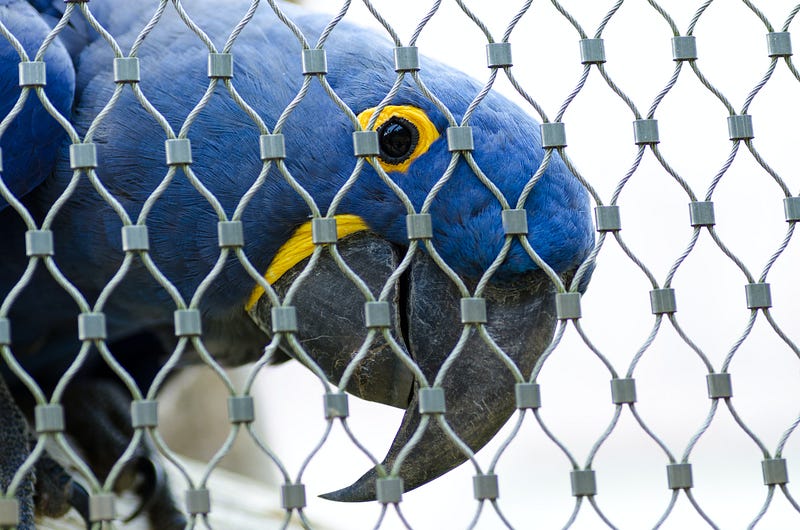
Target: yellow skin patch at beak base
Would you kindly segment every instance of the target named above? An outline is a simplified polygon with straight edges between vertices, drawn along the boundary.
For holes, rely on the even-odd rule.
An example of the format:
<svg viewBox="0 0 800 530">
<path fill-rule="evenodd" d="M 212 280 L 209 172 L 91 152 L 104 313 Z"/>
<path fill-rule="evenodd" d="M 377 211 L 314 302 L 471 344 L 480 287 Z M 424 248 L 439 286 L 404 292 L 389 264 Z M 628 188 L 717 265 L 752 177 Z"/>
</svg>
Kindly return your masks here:
<svg viewBox="0 0 800 530">
<path fill-rule="evenodd" d="M 268 284 L 272 285 L 286 272 L 312 254 L 316 245 L 312 241 L 312 235 L 311 220 L 299 227 L 289 239 L 279 249 L 269 266 L 264 276 Z M 355 232 L 370 229 L 360 216 L 344 214 L 335 216 L 337 229 L 337 238 L 340 239 Z M 249 311 L 264 294 L 264 289 L 257 284 L 244 308 Z"/>
<path fill-rule="evenodd" d="M 387 105 L 378 117 L 372 130 L 377 130 L 384 122 L 393 117 L 403 118 L 415 126 L 419 135 L 417 145 L 407 160 L 398 164 L 392 164 L 378 158 L 381 167 L 387 172 L 406 172 L 413 161 L 425 153 L 440 136 L 436 128 L 422 109 L 407 105 Z M 367 126 L 376 109 L 372 107 L 363 111 L 357 116 L 362 129 L 367 130 Z"/>
</svg>

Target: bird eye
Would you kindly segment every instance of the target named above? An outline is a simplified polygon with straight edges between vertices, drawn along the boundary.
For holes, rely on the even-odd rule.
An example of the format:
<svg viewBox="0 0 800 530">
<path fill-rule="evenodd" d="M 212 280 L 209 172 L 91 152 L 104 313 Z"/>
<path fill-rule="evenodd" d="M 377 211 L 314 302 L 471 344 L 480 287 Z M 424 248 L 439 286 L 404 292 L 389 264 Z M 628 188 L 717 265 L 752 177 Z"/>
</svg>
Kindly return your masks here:
<svg viewBox="0 0 800 530">
<path fill-rule="evenodd" d="M 419 140 L 419 132 L 415 126 L 407 119 L 395 116 L 387 120 L 377 129 L 380 152 L 380 158 L 385 162 L 391 164 L 398 164 L 404 162 L 410 157 L 417 145 Z"/>
<path fill-rule="evenodd" d="M 432 145 L 440 136 L 438 131 L 423 109 L 408 105 L 386 105 L 376 119 L 372 120 L 376 109 L 369 108 L 361 112 L 357 117 L 362 128 L 366 130 L 373 120 L 372 129 L 377 133 L 379 153 L 376 160 L 386 172 L 406 172 L 415 160 L 426 153 Z"/>
</svg>

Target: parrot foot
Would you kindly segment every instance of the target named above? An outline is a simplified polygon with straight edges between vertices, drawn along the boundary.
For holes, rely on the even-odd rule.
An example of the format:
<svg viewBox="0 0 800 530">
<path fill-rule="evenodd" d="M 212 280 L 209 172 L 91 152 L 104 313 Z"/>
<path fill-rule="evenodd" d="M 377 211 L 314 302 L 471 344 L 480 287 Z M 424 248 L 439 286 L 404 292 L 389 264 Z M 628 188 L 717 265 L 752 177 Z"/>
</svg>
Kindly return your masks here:
<svg viewBox="0 0 800 530">
<path fill-rule="evenodd" d="M 81 385 L 82 389 L 92 388 L 91 397 L 75 392 L 64 403 L 67 410 L 77 412 L 66 416 L 82 418 L 67 427 L 87 456 L 89 464 L 99 476 L 106 477 L 118 456 L 124 451 L 133 433 L 130 421 L 115 422 L 128 414 L 122 390 L 116 385 L 98 381 L 91 381 Z M 34 514 L 54 518 L 62 517 L 72 508 L 76 509 L 90 528 L 89 493 L 69 475 L 63 466 L 48 454 L 43 452 L 36 461 L 32 470 L 20 481 L 14 493 L 19 505 L 17 530 L 36 530 Z M 136 450 L 139 454 L 126 464 L 116 483 L 116 491 L 131 489 L 140 497 L 141 502 L 128 519 L 132 519 L 141 514 L 146 514 L 152 527 L 167 530 L 185 529 L 186 519 L 173 500 L 163 467 L 151 458 L 149 447 L 142 446 Z M 18 470 L 29 456 L 30 450 L 36 439 L 30 430 L 26 418 L 9 390 L 5 380 L 0 378 L 0 453 L 0 488 L 7 490 Z M 85 403 L 84 399 L 93 404 L 92 414 L 86 415 L 84 410 L 71 408 Z M 101 427 L 92 429 L 79 428 L 98 420 Z M 104 447 L 109 453 L 97 447 Z"/>
<path fill-rule="evenodd" d="M 88 522 L 88 495 L 84 489 L 74 481 L 61 465 L 44 452 L 36 461 L 31 472 L 26 475 L 16 487 L 15 496 L 19 504 L 18 521 L 16 526 L 17 530 L 35 530 L 34 514 L 57 518 L 66 514 L 74 506 Z M 0 453 L 0 486 L 4 491 L 9 488 L 18 470 L 28 457 L 35 438 L 29 429 L 25 416 L 12 396 L 4 378 L 0 377 L 0 445 L 3 449 Z"/>
<path fill-rule="evenodd" d="M 125 389 L 115 381 L 100 379 L 85 379 L 67 388 L 63 399 L 67 420 L 67 431 L 83 451 L 88 464 L 101 480 L 108 476 L 117 460 L 127 448 L 134 433 L 130 415 L 131 398 Z M 145 514 L 152 527 L 167 530 L 185 529 L 186 519 L 176 504 L 171 493 L 165 470 L 155 458 L 150 447 L 144 442 L 138 446 L 132 459 L 126 463 L 116 480 L 114 487 L 115 492 L 132 491 L 141 499 L 138 507 L 123 520 L 128 521 Z"/>
<path fill-rule="evenodd" d="M 35 467 L 35 489 L 33 496 L 35 512 L 39 515 L 55 518 L 59 518 L 65 515 L 71 507 L 76 508 L 85 521 L 89 522 L 89 497 L 87 491 L 71 477 L 63 467 L 47 454 L 43 454 L 37 461 Z"/>
</svg>

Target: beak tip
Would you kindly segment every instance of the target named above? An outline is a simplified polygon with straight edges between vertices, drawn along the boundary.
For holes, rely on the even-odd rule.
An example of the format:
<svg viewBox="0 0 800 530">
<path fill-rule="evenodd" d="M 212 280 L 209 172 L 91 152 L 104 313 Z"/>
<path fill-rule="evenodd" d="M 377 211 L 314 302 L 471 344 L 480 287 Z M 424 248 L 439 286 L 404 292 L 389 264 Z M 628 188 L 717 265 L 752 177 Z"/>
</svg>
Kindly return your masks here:
<svg viewBox="0 0 800 530">
<path fill-rule="evenodd" d="M 350 486 L 331 492 L 319 495 L 320 498 L 332 501 L 341 502 L 365 502 L 377 500 L 374 488 L 374 482 L 361 479 Z"/>
<path fill-rule="evenodd" d="M 318 495 L 319 498 L 331 501 L 340 502 L 347 502 L 347 499 L 342 497 L 342 493 L 346 488 L 344 489 Z"/>
<path fill-rule="evenodd" d="M 376 485 L 377 473 L 375 468 L 372 468 L 350 485 L 341 489 L 327 493 L 319 495 L 319 497 L 327 500 L 339 502 L 362 502 L 375 501 L 377 498 Z"/>
<path fill-rule="evenodd" d="M 331 501 L 339 501 L 339 492 L 342 490 L 338 490 L 338 491 L 331 492 L 323 494 L 318 495 L 319 498 Z"/>
</svg>

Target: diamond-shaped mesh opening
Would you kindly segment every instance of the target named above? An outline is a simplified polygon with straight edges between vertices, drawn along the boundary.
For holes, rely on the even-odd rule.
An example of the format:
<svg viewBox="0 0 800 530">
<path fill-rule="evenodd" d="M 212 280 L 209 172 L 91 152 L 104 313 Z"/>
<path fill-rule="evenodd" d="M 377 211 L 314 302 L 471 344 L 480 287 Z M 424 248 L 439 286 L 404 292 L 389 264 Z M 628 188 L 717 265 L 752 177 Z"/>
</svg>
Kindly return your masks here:
<svg viewBox="0 0 800 530">
<path fill-rule="evenodd" d="M 237 454 L 236 439 L 249 444 L 248 471 L 259 457 L 269 471 L 274 502 L 262 511 L 305 527 L 339 528 L 342 521 L 364 521 L 364 527 L 674 527 L 798 526 L 800 510 L 790 478 L 797 455 L 797 318 L 800 308 L 795 203 L 799 187 L 791 132 L 800 118 L 791 42 L 798 7 L 786 1 L 662 5 L 654 1 L 481 3 L 458 0 L 420 5 L 379 0 L 293 7 L 273 2 L 138 2 L 112 18 L 108 2 L 33 2 L 17 0 L 0 7 L 0 62 L 15 83 L 0 87 L 0 349 L 6 386 L 4 435 L 24 425 L 14 405 L 29 402 L 40 417 L 27 436 L 13 438 L 0 465 L 3 493 L 20 499 L 22 528 L 31 520 L 30 473 L 55 450 L 102 504 L 97 520 L 126 516 L 111 496 L 144 450 L 167 460 L 178 509 L 196 524 L 224 528 L 215 482 Z M 188 400 L 163 410 L 172 389 L 188 383 L 175 373 L 189 363 L 208 367 L 202 393 L 211 403 L 191 438 L 213 440 L 197 467 L 179 454 L 189 449 L 171 435 L 192 413 Z M 318 498 L 380 462 L 397 422 L 386 404 L 410 411 L 389 456 L 360 495 L 385 505 L 333 504 Z M 103 413 L 131 416 L 133 421 L 119 428 L 118 456 L 103 459 L 88 446 L 105 432 Z M 417 460 L 444 473 L 462 461 L 469 465 L 423 486 L 410 475 Z M 446 401 L 415 418 L 418 390 Z M 485 314 L 463 318 L 459 300 L 486 301 Z M 480 495 L 468 493 L 474 477 L 495 477 Z M 521 212 L 524 227 L 503 228 L 508 211 Z M 402 485 L 396 493 L 375 491 L 375 478 Z M 508 308 L 530 293 L 535 301 L 519 313 Z M 74 102 L 72 54 L 81 48 Z M 5 503 L 2 520 L 16 522 L 14 502 Z M 471 72 L 471 81 L 428 58 Z M 343 399 L 346 391 L 380 404 Z M 381 306 L 379 322 L 364 310 Z M 235 376 L 227 366 L 247 365 Z"/>
</svg>

